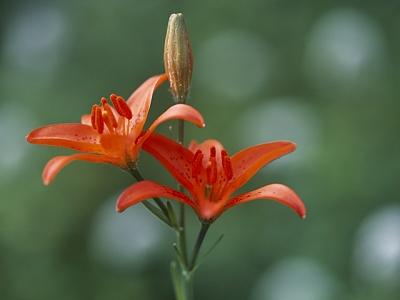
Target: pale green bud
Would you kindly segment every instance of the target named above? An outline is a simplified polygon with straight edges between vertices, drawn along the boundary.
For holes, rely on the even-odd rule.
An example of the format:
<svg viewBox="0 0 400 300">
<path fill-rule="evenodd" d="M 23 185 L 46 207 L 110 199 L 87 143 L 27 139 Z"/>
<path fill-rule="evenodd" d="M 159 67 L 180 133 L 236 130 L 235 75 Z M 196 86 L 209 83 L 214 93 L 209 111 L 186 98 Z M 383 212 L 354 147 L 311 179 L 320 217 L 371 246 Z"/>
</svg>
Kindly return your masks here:
<svg viewBox="0 0 400 300">
<path fill-rule="evenodd" d="M 190 91 L 191 85 L 193 66 L 193 55 L 190 41 L 183 17 L 181 13 L 176 14 L 172 14 L 169 19 L 165 42 L 164 53 L 164 59 L 165 69 L 169 79 L 171 92 L 176 102 L 180 103 L 184 103 Z"/>
</svg>

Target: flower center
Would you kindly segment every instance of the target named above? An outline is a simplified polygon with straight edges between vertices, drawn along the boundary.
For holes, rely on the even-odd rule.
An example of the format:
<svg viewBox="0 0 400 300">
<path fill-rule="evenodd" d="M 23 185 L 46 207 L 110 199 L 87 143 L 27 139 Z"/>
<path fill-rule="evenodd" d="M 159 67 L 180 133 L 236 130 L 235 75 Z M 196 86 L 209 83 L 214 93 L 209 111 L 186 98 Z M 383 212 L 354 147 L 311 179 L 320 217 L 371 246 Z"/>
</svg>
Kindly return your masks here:
<svg viewBox="0 0 400 300">
<path fill-rule="evenodd" d="M 110 99 L 114 107 L 114 111 L 112 108 L 104 97 L 100 100 L 101 106 L 97 105 L 98 104 L 93 105 L 91 115 L 91 122 L 93 129 L 97 130 L 99 134 L 103 133 L 106 127 L 110 133 L 116 133 L 118 132 L 124 135 L 129 134 L 129 122 L 132 118 L 132 112 L 125 100 L 121 97 L 114 94 L 110 94 Z M 117 120 L 116 115 L 122 117 Z"/>
<path fill-rule="evenodd" d="M 220 192 L 215 190 L 216 184 L 218 182 L 223 185 L 218 185 L 219 190 L 220 189 L 227 184 L 233 177 L 233 171 L 230 157 L 225 149 L 222 149 L 220 154 L 221 158 L 222 166 L 222 170 L 218 170 L 216 154 L 216 148 L 211 146 L 210 151 L 209 161 L 203 164 L 203 159 L 204 155 L 201 150 L 197 150 L 193 157 L 192 166 L 192 176 L 198 184 L 202 184 L 203 178 L 198 179 L 203 167 L 204 167 L 206 175 L 205 179 L 205 186 L 204 186 L 206 198 L 212 201 L 217 201 L 219 200 L 216 194 Z"/>
</svg>

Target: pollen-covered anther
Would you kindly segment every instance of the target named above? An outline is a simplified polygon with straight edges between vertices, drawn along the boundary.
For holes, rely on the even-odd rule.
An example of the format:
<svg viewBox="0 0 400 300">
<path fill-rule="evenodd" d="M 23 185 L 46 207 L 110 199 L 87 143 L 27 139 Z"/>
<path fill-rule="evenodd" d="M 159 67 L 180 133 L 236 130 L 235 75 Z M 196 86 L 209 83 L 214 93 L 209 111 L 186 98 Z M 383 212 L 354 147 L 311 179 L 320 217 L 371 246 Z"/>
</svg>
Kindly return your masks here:
<svg viewBox="0 0 400 300">
<path fill-rule="evenodd" d="M 95 103 L 92 107 L 91 115 L 90 120 L 91 118 L 91 124 L 93 128 L 93 129 L 97 129 L 96 122 L 96 108 L 99 106 L 96 104 Z"/>
<path fill-rule="evenodd" d="M 222 148 L 221 152 L 221 156 L 223 169 L 225 173 L 225 175 L 228 180 L 231 180 L 233 177 L 233 172 L 231 160 L 226 150 Z"/>
<path fill-rule="evenodd" d="M 213 156 L 215 159 L 216 155 L 216 149 L 214 146 L 210 148 L 210 160 Z"/>
<path fill-rule="evenodd" d="M 95 113 L 95 121 L 94 119 L 95 126 L 93 126 L 94 130 L 95 128 L 99 134 L 102 134 L 104 130 L 104 124 L 102 116 L 102 109 L 98 106 L 96 104 Z"/>
<path fill-rule="evenodd" d="M 203 152 L 202 154 L 201 150 L 197 150 L 194 155 L 192 162 L 192 177 L 195 178 L 200 174 L 201 170 L 203 157 Z"/>
<path fill-rule="evenodd" d="M 130 108 L 126 102 L 123 98 L 114 94 L 112 94 L 110 95 L 110 99 L 112 102 L 114 107 L 118 113 L 120 115 L 128 119 L 128 120 L 132 119 L 132 112 Z"/>
<path fill-rule="evenodd" d="M 207 183 L 210 185 L 212 185 L 216 183 L 217 179 L 217 170 L 216 155 L 216 151 L 215 147 L 211 147 L 210 150 L 210 159 L 209 164 L 206 169 L 207 177 Z"/>
</svg>

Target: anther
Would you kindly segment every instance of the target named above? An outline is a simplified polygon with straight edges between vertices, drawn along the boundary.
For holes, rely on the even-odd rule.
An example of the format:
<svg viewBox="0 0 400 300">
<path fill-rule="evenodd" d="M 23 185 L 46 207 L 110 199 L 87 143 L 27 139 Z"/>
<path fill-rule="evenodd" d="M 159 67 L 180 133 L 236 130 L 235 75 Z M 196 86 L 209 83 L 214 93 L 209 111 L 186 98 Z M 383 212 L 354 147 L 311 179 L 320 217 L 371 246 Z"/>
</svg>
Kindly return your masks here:
<svg viewBox="0 0 400 300">
<path fill-rule="evenodd" d="M 111 94 L 110 97 L 111 102 L 112 100 L 113 105 L 117 111 L 119 115 L 120 115 L 128 119 L 128 120 L 132 119 L 132 112 L 125 100 L 121 97 L 114 94 Z"/>
<path fill-rule="evenodd" d="M 107 101 L 105 97 L 102 97 L 100 101 L 100 102 L 103 106 L 104 108 L 104 104 L 105 106 L 107 103 Z"/>
<path fill-rule="evenodd" d="M 213 185 L 217 180 L 217 170 L 216 155 L 216 151 L 215 147 L 211 147 L 210 150 L 210 163 L 206 169 L 207 175 L 207 183 L 211 185 Z"/>
<path fill-rule="evenodd" d="M 203 157 L 203 152 L 202 154 L 201 150 L 197 150 L 195 154 L 194 155 L 192 162 L 192 177 L 195 178 L 200 174 L 201 170 Z"/>
<path fill-rule="evenodd" d="M 98 107 L 97 103 L 96 105 L 95 103 L 92 107 L 91 116 L 91 124 L 93 128 L 93 129 L 97 129 L 96 122 L 96 107 Z"/>
<path fill-rule="evenodd" d="M 233 178 L 233 173 L 232 164 L 229 156 L 226 150 L 222 148 L 221 153 L 222 165 L 227 179 L 230 180 Z"/>
<path fill-rule="evenodd" d="M 102 115 L 102 109 L 100 107 L 96 106 L 95 113 L 95 126 L 94 128 L 98 130 L 96 131 L 100 134 L 103 133 L 104 129 L 104 125 Z"/>
<path fill-rule="evenodd" d="M 215 159 L 216 155 L 216 149 L 214 146 L 210 148 L 210 158 L 214 157 Z"/>
</svg>

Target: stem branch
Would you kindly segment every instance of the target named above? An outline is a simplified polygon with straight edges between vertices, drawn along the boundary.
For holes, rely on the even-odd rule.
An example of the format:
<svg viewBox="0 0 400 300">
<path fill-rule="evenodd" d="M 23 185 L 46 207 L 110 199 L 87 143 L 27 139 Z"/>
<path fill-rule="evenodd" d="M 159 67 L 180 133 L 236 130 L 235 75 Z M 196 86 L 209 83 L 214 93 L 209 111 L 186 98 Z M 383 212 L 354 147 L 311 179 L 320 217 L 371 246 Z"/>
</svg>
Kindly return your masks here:
<svg viewBox="0 0 400 300">
<path fill-rule="evenodd" d="M 195 264 L 196 260 L 198 254 L 203 241 L 206 234 L 210 226 L 209 224 L 205 224 L 203 222 L 198 236 L 192 253 L 191 258 L 188 265 L 188 269 L 190 272 L 193 268 Z"/>
</svg>

